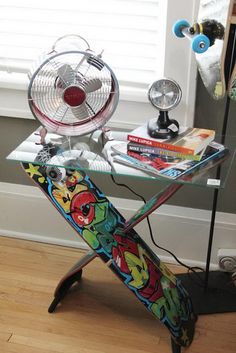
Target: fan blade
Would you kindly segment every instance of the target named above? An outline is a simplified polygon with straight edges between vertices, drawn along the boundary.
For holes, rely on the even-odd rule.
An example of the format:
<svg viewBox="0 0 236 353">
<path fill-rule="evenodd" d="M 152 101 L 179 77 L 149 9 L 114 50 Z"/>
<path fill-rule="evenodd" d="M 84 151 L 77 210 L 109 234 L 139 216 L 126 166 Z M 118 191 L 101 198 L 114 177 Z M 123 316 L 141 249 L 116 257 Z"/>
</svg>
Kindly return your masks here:
<svg viewBox="0 0 236 353">
<path fill-rule="evenodd" d="M 81 120 L 82 120 L 89 117 L 90 115 L 90 114 L 85 102 L 84 103 L 77 107 L 71 107 L 71 110 L 76 119 Z"/>
<path fill-rule="evenodd" d="M 59 77 L 63 82 L 64 84 L 69 85 L 74 82 L 75 76 L 74 70 L 72 69 L 70 65 L 66 64 L 64 64 L 58 69 L 57 73 Z"/>
<path fill-rule="evenodd" d="M 102 87 L 102 83 L 100 79 L 96 78 L 94 78 L 86 80 L 84 87 L 84 89 L 86 93 L 90 93 L 98 90 Z"/>
</svg>

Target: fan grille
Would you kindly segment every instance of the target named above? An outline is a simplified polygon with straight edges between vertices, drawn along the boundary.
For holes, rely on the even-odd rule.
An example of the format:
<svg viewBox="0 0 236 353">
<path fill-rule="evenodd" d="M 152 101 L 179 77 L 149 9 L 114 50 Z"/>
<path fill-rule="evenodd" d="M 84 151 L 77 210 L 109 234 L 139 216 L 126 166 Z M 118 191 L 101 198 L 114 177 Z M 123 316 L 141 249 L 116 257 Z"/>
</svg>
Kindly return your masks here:
<svg viewBox="0 0 236 353">
<path fill-rule="evenodd" d="M 42 63 L 40 67 L 36 70 L 31 79 L 28 92 L 29 105 L 33 114 L 48 130 L 63 135 L 82 135 L 87 134 L 103 126 L 112 115 L 117 105 L 119 92 L 118 83 L 114 74 L 110 68 L 102 61 L 88 52 L 82 52 L 75 51 L 71 52 L 64 52 L 53 56 Z M 100 65 L 96 64 L 100 60 Z"/>
</svg>

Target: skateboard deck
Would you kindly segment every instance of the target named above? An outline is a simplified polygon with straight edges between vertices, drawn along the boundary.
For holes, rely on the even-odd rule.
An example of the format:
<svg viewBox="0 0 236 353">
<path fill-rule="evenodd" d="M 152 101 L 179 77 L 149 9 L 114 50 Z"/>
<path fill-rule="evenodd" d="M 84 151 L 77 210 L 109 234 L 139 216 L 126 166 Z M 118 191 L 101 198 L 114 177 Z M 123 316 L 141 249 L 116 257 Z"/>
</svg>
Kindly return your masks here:
<svg viewBox="0 0 236 353">
<path fill-rule="evenodd" d="M 229 82 L 229 93 L 228 91 L 229 98 L 235 101 L 236 101 L 236 64 L 235 64 L 231 77 L 230 81 Z"/>
<path fill-rule="evenodd" d="M 202 0 L 200 3 L 199 14 L 198 19 L 198 23 L 200 23 L 205 19 L 212 19 L 216 21 L 224 27 L 223 38 L 219 39 L 216 38 L 214 42 L 205 53 L 201 56 L 201 54 L 196 54 L 197 65 L 204 84 L 211 96 L 215 99 L 220 99 L 224 97 L 226 92 L 225 71 L 225 59 L 228 41 L 229 32 L 230 26 L 230 20 L 233 8 L 234 0 Z"/>
<path fill-rule="evenodd" d="M 234 65 L 229 82 L 228 91 L 229 98 L 235 101 L 236 99 L 236 65 L 234 62 Z M 236 1 L 234 4 L 233 11 L 233 15 L 231 19 L 231 25 L 233 26 L 234 32 L 235 34 L 236 28 Z M 234 53 L 233 54 L 235 59 L 235 47 L 234 49 Z M 235 46 L 235 42 L 234 40 L 234 44 Z"/>
<path fill-rule="evenodd" d="M 88 263 L 94 257 L 96 253 L 145 306 L 148 310 L 168 328 L 175 343 L 179 346 L 189 346 L 193 339 L 196 317 L 194 313 L 190 297 L 181 283 L 160 260 L 135 231 L 131 229 L 123 233 L 122 229 L 125 224 L 125 219 L 85 173 L 77 170 L 64 169 L 64 173 L 61 178 L 51 178 L 47 172 L 47 166 L 28 163 L 21 163 L 26 172 L 46 195 L 50 201 L 67 221 L 86 242 L 95 253 L 86 259 Z M 75 273 L 77 270 L 79 266 L 75 266 Z"/>
<path fill-rule="evenodd" d="M 62 278 L 58 284 L 55 290 L 54 294 L 54 298 L 51 304 L 48 309 L 49 314 L 50 313 L 54 312 L 57 306 L 63 299 L 67 293 L 74 283 L 79 282 L 81 278 L 82 274 L 82 269 L 91 261 L 98 256 L 95 252 L 91 251 L 76 263 Z M 120 231 L 123 233 L 129 232 L 128 231 L 133 228 L 146 217 L 168 200 L 182 185 L 178 184 L 172 184 L 146 202 L 144 206 L 143 206 L 125 223 L 123 228 Z"/>
<path fill-rule="evenodd" d="M 229 79 L 228 94 L 229 96 L 232 100 L 236 100 L 236 64 L 235 62 L 233 70 L 231 74 L 230 81 Z M 234 25 L 234 29 L 236 25 L 236 1 L 234 4 L 233 11 L 233 15 L 231 20 L 231 24 Z M 235 32 L 235 29 L 234 30 Z"/>
<path fill-rule="evenodd" d="M 226 91 L 225 72 L 225 60 L 230 26 L 233 9 L 234 0 L 201 0 L 200 2 L 197 21 L 193 26 L 188 26 L 187 22 L 183 20 L 181 29 L 181 21 L 175 24 L 174 29 L 175 34 L 179 37 L 189 37 L 192 41 L 192 47 L 195 52 L 196 60 L 199 72 L 203 82 L 207 90 L 212 97 L 217 100 L 222 99 L 225 95 Z"/>
</svg>

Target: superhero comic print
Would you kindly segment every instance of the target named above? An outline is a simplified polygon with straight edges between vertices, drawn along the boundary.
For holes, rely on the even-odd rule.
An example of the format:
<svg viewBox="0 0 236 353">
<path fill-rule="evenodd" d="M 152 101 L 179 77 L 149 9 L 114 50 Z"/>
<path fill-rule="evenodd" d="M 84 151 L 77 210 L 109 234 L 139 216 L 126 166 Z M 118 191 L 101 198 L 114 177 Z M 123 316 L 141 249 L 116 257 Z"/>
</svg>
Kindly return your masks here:
<svg viewBox="0 0 236 353">
<path fill-rule="evenodd" d="M 195 323 L 195 318 L 190 297 L 180 282 L 159 259 L 135 231 L 131 229 L 125 233 L 121 232 L 125 225 L 125 219 L 91 180 L 88 175 L 81 171 L 67 168 L 58 168 L 58 173 L 56 177 L 48 172 L 49 167 L 55 173 L 55 169 L 45 165 L 40 165 L 36 163 L 21 163 L 27 173 L 47 196 L 61 214 L 77 232 L 145 306 L 157 318 L 168 328 L 175 342 L 182 346 L 189 346 L 193 339 Z"/>
</svg>

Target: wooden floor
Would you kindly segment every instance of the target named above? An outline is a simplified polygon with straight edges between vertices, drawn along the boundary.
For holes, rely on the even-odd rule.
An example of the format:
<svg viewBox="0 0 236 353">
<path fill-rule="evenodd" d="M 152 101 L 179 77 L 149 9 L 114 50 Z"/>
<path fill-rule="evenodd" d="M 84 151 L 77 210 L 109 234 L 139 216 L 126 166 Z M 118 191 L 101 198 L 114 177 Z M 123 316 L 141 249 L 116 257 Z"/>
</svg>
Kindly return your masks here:
<svg viewBox="0 0 236 353">
<path fill-rule="evenodd" d="M 48 245 L 0 237 L 0 353 L 7 353 L 141 353 L 171 353 L 169 335 L 166 328 L 153 317 L 146 310 L 99 259 L 96 259 L 84 269 L 83 279 L 79 286 L 73 288 L 71 293 L 64 300 L 63 304 L 52 314 L 47 313 L 48 306 L 51 301 L 54 289 L 62 275 L 83 255 L 83 251 Z M 236 353 L 236 314 L 218 314 L 198 317 L 195 339 L 190 348 L 183 350 L 189 353 Z"/>
</svg>

